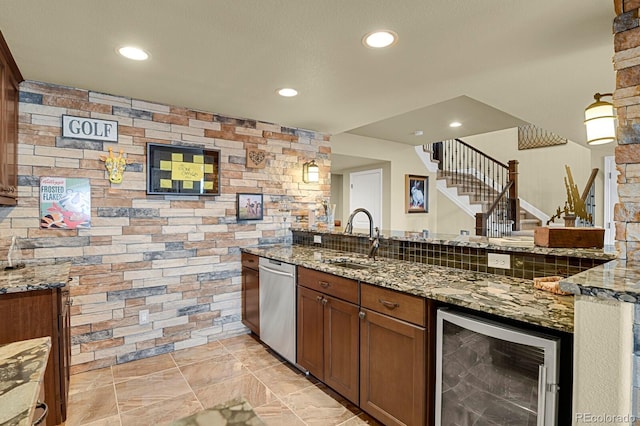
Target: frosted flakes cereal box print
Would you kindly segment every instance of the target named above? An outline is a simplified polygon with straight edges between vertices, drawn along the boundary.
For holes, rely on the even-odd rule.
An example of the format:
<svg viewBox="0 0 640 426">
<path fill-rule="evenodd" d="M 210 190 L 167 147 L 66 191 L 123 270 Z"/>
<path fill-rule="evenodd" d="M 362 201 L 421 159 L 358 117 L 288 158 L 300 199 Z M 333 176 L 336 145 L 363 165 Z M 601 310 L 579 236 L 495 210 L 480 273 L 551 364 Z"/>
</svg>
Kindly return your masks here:
<svg viewBox="0 0 640 426">
<path fill-rule="evenodd" d="M 54 229 L 67 229 L 90 228 L 91 220 L 91 191 L 89 179 L 85 178 L 40 177 L 40 227 Z"/>
</svg>

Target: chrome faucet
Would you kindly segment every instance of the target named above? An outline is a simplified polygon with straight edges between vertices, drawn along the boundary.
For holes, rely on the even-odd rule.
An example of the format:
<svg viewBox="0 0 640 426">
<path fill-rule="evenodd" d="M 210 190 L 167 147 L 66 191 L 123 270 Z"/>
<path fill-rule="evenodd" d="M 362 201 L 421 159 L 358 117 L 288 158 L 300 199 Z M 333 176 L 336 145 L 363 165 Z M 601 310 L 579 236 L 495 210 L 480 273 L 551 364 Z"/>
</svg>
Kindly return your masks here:
<svg viewBox="0 0 640 426">
<path fill-rule="evenodd" d="M 363 208 L 356 208 L 350 215 L 347 221 L 345 228 L 345 233 L 352 234 L 353 228 L 353 219 L 357 213 L 362 212 L 366 214 L 369 220 L 370 236 L 368 237 L 372 240 L 374 236 L 373 233 L 373 219 L 371 213 L 367 210 Z"/>
<path fill-rule="evenodd" d="M 380 232 L 378 227 L 375 228 L 376 232 L 375 238 L 374 235 L 374 231 L 373 220 L 372 216 L 369 211 L 363 208 L 356 208 L 350 215 L 347 221 L 347 225 L 345 227 L 345 233 L 352 234 L 353 230 L 353 220 L 356 214 L 362 212 L 366 214 L 369 220 L 369 225 L 370 231 L 369 240 L 371 241 L 371 245 L 369 250 L 368 257 L 375 260 L 375 256 L 379 247 Z"/>
</svg>

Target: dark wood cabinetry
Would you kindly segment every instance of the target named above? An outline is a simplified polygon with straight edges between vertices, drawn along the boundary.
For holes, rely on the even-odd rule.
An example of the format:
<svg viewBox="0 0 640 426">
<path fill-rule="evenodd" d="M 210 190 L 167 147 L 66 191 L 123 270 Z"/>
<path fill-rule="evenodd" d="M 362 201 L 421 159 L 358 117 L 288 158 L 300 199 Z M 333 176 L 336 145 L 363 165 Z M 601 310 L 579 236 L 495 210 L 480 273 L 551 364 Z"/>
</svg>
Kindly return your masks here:
<svg viewBox="0 0 640 426">
<path fill-rule="evenodd" d="M 259 257 L 255 255 L 247 253 L 242 253 L 242 323 L 246 326 L 254 333 L 259 336 L 260 332 L 259 273 L 258 267 Z"/>
<path fill-rule="evenodd" d="M 21 74 L 1 33 L 0 34 L 0 205 L 17 205 L 17 159 L 18 125 L 19 84 L 23 79 Z"/>
<path fill-rule="evenodd" d="M 45 290 L 38 290 L 0 295 L 0 325 L 0 344 L 47 336 L 51 336 L 51 349 L 45 373 L 44 382 L 45 401 L 49 407 L 49 413 L 46 425 L 56 425 L 62 423 L 66 418 L 69 378 L 70 348 L 70 305 L 68 288 L 64 287 Z"/>
<path fill-rule="evenodd" d="M 387 425 L 424 425 L 430 416 L 430 404 L 427 399 L 427 374 L 431 372 L 427 364 L 427 344 L 429 337 L 426 327 L 428 305 L 424 299 L 361 283 L 361 300 L 362 308 L 360 328 L 361 332 L 360 345 L 360 407 Z"/>
<path fill-rule="evenodd" d="M 310 373 L 355 404 L 359 402 L 358 356 L 359 352 L 358 282 L 303 268 L 298 268 L 298 306 L 297 339 L 297 363 L 307 369 Z"/>
</svg>

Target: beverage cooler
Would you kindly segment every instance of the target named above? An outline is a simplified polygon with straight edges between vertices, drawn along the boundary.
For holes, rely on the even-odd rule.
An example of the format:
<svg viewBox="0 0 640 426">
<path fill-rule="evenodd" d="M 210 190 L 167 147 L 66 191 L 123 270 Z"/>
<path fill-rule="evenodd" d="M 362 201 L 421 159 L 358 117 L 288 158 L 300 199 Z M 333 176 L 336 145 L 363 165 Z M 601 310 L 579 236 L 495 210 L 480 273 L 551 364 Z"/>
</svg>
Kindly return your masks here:
<svg viewBox="0 0 640 426">
<path fill-rule="evenodd" d="M 437 426 L 493 425 L 530 426 L 554 426 L 557 422 L 560 338 L 513 327 L 442 307 L 437 314 L 436 357 L 436 409 L 435 417 Z"/>
</svg>

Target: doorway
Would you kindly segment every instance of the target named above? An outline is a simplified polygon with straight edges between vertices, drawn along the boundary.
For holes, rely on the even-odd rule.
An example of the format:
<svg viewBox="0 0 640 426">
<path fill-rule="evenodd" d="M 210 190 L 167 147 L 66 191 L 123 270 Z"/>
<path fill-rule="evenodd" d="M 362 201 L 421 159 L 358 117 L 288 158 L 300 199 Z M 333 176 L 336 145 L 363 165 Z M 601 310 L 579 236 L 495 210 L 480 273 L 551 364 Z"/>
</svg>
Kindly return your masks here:
<svg viewBox="0 0 640 426">
<path fill-rule="evenodd" d="M 358 208 L 364 208 L 370 212 L 373 218 L 373 226 L 382 229 L 382 169 L 375 169 L 349 173 L 349 213 Z M 369 229 L 368 219 L 365 214 L 359 214 L 354 217 L 353 225 L 354 229 Z"/>
</svg>

